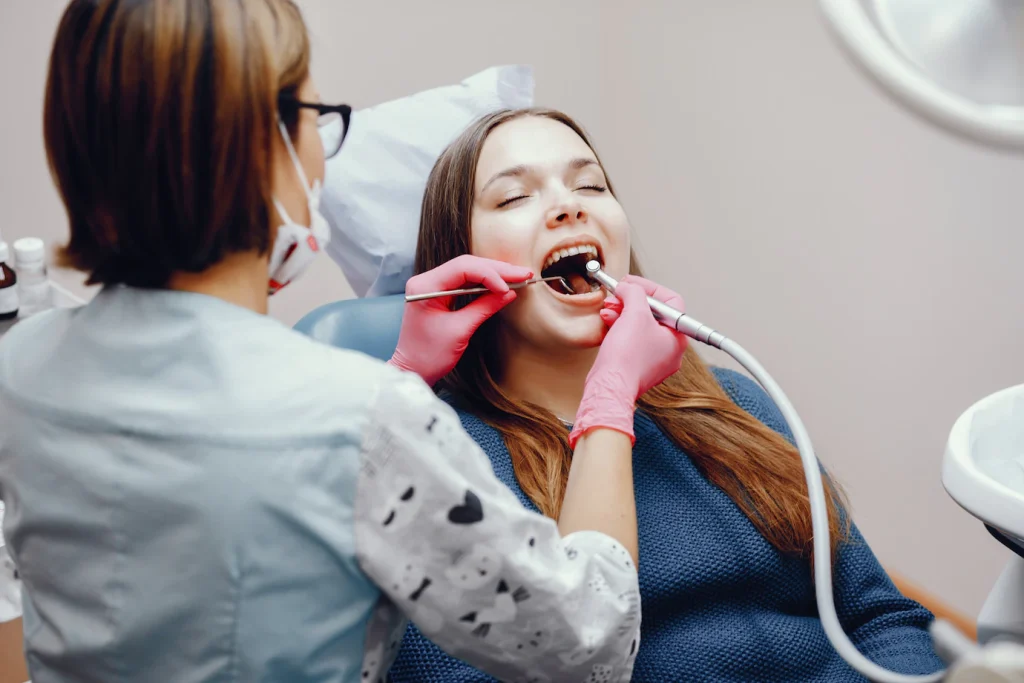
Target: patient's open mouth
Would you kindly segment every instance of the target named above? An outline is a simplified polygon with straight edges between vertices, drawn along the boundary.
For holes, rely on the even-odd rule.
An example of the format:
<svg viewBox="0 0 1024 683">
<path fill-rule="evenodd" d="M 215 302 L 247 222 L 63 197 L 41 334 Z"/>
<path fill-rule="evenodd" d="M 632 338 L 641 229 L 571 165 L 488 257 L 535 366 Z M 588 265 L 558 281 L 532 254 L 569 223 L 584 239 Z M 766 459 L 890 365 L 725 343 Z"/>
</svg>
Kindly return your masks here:
<svg viewBox="0 0 1024 683">
<path fill-rule="evenodd" d="M 591 260 L 597 259 L 603 263 L 598 245 L 592 243 L 581 243 L 573 246 L 554 250 L 549 254 L 541 271 L 541 277 L 561 276 L 570 283 L 576 295 L 586 294 L 599 290 L 600 285 L 586 277 L 586 263 Z M 561 293 L 563 289 L 555 282 L 546 283 L 554 290 Z"/>
</svg>

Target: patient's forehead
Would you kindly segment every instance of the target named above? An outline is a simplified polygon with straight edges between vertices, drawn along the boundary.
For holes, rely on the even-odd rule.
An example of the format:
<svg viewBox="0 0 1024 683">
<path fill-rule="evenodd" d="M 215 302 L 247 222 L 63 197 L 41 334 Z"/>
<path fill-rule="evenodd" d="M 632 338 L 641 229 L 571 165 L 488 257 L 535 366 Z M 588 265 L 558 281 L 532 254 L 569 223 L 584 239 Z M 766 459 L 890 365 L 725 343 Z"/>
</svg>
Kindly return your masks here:
<svg viewBox="0 0 1024 683">
<path fill-rule="evenodd" d="M 478 161 L 475 182 L 475 190 L 478 194 L 490 178 L 497 173 L 514 166 L 536 166 L 543 172 L 561 173 L 569 163 L 578 158 L 596 159 L 592 150 L 572 129 L 560 122 L 544 117 L 523 117 L 502 124 L 493 130 L 485 141 Z"/>
</svg>

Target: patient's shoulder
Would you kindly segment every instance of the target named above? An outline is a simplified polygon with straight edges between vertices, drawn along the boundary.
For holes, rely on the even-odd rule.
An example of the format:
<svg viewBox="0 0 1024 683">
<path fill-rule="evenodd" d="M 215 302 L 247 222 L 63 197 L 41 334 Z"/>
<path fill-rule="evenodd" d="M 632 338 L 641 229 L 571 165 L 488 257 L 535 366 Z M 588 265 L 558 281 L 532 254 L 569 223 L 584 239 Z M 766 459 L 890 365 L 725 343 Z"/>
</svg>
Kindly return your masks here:
<svg viewBox="0 0 1024 683">
<path fill-rule="evenodd" d="M 451 394 L 443 391 L 439 394 L 439 398 L 452 407 L 457 414 L 464 429 L 481 447 L 484 451 L 490 454 L 496 450 L 501 450 L 505 449 L 504 441 L 497 429 L 483 421 L 479 416 L 472 412 L 464 402 Z"/>
<path fill-rule="evenodd" d="M 734 403 L 770 428 L 791 440 L 792 434 L 781 412 L 773 401 L 757 382 L 747 376 L 733 370 L 715 367 L 712 371 L 723 390 L 727 393 Z"/>
</svg>

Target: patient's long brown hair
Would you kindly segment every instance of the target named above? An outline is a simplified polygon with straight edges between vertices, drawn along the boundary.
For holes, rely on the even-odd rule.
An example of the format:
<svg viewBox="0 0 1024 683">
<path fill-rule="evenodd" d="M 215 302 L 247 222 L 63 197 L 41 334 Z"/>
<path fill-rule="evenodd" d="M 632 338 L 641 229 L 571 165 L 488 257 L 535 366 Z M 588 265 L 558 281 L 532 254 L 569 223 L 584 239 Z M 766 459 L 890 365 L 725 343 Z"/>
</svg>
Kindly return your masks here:
<svg viewBox="0 0 1024 683">
<path fill-rule="evenodd" d="M 810 557 L 812 545 L 812 527 L 804 472 L 796 449 L 785 439 L 733 403 L 691 345 L 685 354 L 680 370 L 641 397 L 637 403 L 675 444 L 685 451 L 707 479 L 724 491 L 771 544 L 784 553 Z M 438 385 L 502 434 L 522 490 L 545 515 L 558 518 L 572 460 L 566 429 L 551 411 L 506 395 L 495 380 L 502 360 L 497 356 L 497 318 L 490 319 L 472 339 L 458 366 Z M 528 115 L 552 119 L 569 127 L 593 149 L 593 145 L 580 125 L 561 112 L 541 109 L 505 110 L 480 118 L 444 151 L 429 176 L 423 203 L 415 269 L 419 274 L 470 251 L 471 222 L 477 161 L 486 138 L 497 126 Z M 848 536 L 841 493 L 830 485 L 827 490 L 832 548 Z M 635 255 L 631 254 L 631 273 L 641 274 Z"/>
</svg>

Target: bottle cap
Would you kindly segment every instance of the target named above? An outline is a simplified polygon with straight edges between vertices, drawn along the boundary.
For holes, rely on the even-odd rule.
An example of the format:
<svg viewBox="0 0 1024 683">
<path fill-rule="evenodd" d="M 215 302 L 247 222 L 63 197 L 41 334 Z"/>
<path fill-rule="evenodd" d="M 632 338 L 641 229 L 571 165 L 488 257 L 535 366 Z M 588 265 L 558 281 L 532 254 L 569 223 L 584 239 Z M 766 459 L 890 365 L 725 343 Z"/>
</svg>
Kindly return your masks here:
<svg viewBox="0 0 1024 683">
<path fill-rule="evenodd" d="M 0 241 L 0 264 L 8 260 L 10 255 L 9 250 L 8 244 L 6 242 Z"/>
<path fill-rule="evenodd" d="M 16 261 L 20 265 L 34 264 L 44 261 L 45 255 L 45 246 L 42 239 L 30 237 L 17 239 L 13 245 Z"/>
</svg>

